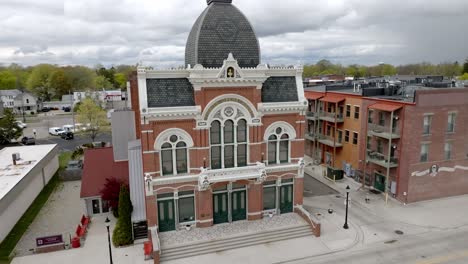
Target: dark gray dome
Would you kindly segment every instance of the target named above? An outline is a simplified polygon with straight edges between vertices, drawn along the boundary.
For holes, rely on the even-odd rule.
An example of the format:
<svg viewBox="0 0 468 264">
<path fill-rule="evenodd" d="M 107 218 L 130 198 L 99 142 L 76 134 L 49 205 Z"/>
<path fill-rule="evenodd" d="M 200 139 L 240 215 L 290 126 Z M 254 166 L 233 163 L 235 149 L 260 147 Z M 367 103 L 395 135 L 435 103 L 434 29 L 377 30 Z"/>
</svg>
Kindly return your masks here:
<svg viewBox="0 0 468 264">
<path fill-rule="evenodd" d="M 254 31 L 250 23 L 241 11 L 231 4 L 232 0 L 207 0 L 208 6 L 199 17 L 196 21 L 191 31 L 186 45 L 185 58 L 185 64 L 193 67 L 197 64 L 201 64 L 205 67 L 222 67 L 224 59 L 227 59 L 229 53 L 232 53 L 234 57 L 238 62 L 240 67 L 256 67 L 260 62 L 260 50 L 258 40 Z"/>
</svg>

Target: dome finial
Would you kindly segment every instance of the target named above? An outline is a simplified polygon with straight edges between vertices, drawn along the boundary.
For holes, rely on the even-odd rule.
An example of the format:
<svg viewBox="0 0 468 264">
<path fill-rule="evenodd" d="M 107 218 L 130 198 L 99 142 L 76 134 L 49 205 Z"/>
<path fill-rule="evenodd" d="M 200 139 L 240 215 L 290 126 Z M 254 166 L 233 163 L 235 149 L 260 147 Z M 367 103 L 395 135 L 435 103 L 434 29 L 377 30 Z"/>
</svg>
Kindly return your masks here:
<svg viewBox="0 0 468 264">
<path fill-rule="evenodd" d="M 232 3 L 232 0 L 207 0 L 207 4 L 210 5 L 212 3 L 218 2 L 219 3 Z"/>
</svg>

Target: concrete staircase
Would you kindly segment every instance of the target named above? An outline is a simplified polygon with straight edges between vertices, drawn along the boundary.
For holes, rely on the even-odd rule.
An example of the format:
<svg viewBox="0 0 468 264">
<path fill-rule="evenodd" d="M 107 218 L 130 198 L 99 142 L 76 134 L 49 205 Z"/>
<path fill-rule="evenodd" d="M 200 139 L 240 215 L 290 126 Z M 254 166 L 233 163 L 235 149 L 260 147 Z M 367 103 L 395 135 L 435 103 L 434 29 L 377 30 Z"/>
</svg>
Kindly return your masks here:
<svg viewBox="0 0 468 264">
<path fill-rule="evenodd" d="M 296 238 L 307 236 L 313 236 L 309 225 L 304 224 L 298 226 L 286 227 L 278 229 L 271 229 L 266 231 L 255 233 L 246 233 L 238 236 L 206 241 L 201 241 L 190 244 L 186 244 L 168 247 L 166 248 L 162 247 L 160 261 L 167 261 L 181 258 L 185 258 L 193 256 L 212 253 L 227 250 L 256 245 L 271 242 L 281 241 Z"/>
</svg>

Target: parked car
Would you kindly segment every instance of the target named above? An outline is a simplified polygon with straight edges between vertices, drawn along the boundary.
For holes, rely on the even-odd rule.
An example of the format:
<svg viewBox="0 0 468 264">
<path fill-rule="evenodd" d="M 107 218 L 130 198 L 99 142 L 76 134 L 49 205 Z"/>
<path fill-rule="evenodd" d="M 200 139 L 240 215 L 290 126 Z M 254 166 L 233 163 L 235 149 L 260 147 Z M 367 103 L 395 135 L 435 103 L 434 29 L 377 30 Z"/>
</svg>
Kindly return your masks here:
<svg viewBox="0 0 468 264">
<path fill-rule="evenodd" d="M 73 132 L 64 132 L 60 134 L 60 136 L 61 138 L 66 140 L 70 140 L 74 139 L 74 135 Z"/>
<path fill-rule="evenodd" d="M 47 107 L 43 107 L 41 110 L 41 112 L 48 112 L 51 110 Z"/>
<path fill-rule="evenodd" d="M 56 127 L 51 127 L 53 128 L 49 128 L 49 134 L 52 135 L 58 136 L 63 133 L 65 132 L 62 128 Z"/>
<path fill-rule="evenodd" d="M 64 107 L 63 110 L 65 112 L 71 112 L 71 107 Z"/>
<path fill-rule="evenodd" d="M 27 124 L 23 123 L 24 122 L 17 120 L 19 121 L 15 121 L 15 123 L 16 123 L 18 127 L 22 128 L 22 129 L 27 127 Z"/>
<path fill-rule="evenodd" d="M 64 171 L 63 170 L 60 174 L 60 178 L 63 180 L 80 180 L 82 175 L 83 163 L 83 161 L 81 160 L 72 160 L 70 161 L 69 161 L 67 166 Z"/>
<path fill-rule="evenodd" d="M 35 145 L 35 138 L 31 137 L 28 137 L 26 136 L 22 138 L 21 141 L 23 145 Z"/>
</svg>

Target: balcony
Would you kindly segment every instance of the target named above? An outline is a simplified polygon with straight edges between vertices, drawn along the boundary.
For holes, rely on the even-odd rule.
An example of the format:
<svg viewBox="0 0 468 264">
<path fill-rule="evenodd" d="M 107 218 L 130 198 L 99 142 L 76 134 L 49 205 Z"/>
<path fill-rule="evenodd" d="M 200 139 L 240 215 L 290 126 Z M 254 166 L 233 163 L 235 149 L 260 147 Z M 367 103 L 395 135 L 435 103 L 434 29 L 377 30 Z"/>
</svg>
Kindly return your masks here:
<svg viewBox="0 0 468 264">
<path fill-rule="evenodd" d="M 318 134 L 317 136 L 318 142 L 331 147 L 342 147 L 343 145 L 341 140 L 336 138 L 336 139 L 330 136 L 322 135 L 323 134 Z"/>
<path fill-rule="evenodd" d="M 304 136 L 306 140 L 315 141 L 316 139 L 316 134 L 313 132 L 306 131 L 305 136 Z"/>
<path fill-rule="evenodd" d="M 368 134 L 371 135 L 383 138 L 390 140 L 390 138 L 393 139 L 398 139 L 401 137 L 400 136 L 399 132 L 395 129 L 391 129 L 391 128 L 387 126 L 383 126 L 375 124 L 368 124 Z"/>
<path fill-rule="evenodd" d="M 367 150 L 367 159 L 368 161 L 383 167 L 388 168 L 393 168 L 398 167 L 398 159 L 394 157 L 391 157 L 390 160 L 383 154 L 375 151 L 369 150 Z"/>
<path fill-rule="evenodd" d="M 344 118 L 343 113 L 338 113 L 321 111 L 319 115 L 319 119 L 326 121 L 335 123 L 339 123 L 344 122 Z"/>
<path fill-rule="evenodd" d="M 314 112 L 307 111 L 306 114 L 306 119 L 309 120 L 315 121 L 317 118 L 317 114 L 318 113 Z"/>
</svg>

